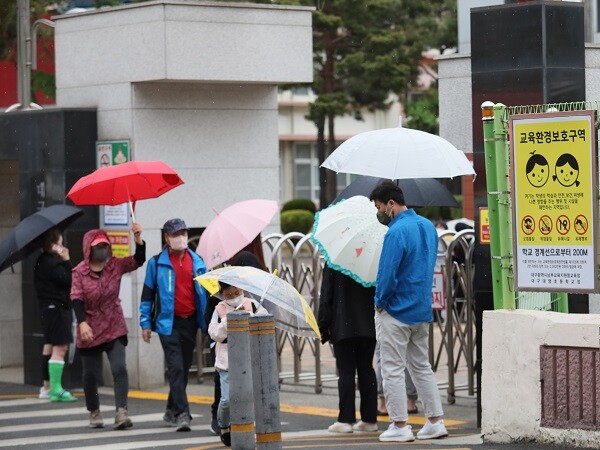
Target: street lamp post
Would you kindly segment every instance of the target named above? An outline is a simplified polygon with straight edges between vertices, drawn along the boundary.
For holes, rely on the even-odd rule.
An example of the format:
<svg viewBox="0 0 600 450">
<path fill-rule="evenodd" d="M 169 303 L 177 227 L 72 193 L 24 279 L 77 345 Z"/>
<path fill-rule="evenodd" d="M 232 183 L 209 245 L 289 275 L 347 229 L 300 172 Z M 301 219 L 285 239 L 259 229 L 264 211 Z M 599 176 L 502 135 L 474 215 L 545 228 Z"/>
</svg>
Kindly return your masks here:
<svg viewBox="0 0 600 450">
<path fill-rule="evenodd" d="M 40 105 L 31 102 L 31 75 L 32 65 L 36 63 L 33 58 L 35 47 L 35 33 L 32 37 L 30 22 L 30 0 L 17 0 L 18 10 L 17 33 L 17 74 L 18 72 L 17 87 L 18 103 L 11 105 L 5 112 L 17 110 L 22 110 L 43 109 Z M 45 19 L 41 19 L 34 23 L 34 30 L 36 30 L 38 25 L 46 25 L 54 28 L 54 22 Z"/>
</svg>

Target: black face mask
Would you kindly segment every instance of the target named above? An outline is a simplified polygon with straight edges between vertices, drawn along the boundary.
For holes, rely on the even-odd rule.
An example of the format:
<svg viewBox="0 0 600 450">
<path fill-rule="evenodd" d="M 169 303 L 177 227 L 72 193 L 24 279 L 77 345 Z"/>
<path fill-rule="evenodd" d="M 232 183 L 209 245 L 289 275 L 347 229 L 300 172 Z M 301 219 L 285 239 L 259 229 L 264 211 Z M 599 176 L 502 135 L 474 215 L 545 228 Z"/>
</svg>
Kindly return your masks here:
<svg viewBox="0 0 600 450">
<path fill-rule="evenodd" d="M 376 215 L 379 222 L 384 225 L 388 226 L 392 219 L 392 212 L 388 213 L 386 207 L 386 212 L 380 212 L 378 211 Z"/>
<path fill-rule="evenodd" d="M 91 257 L 92 261 L 97 262 L 104 262 L 108 259 L 109 253 L 109 249 L 106 245 L 106 247 L 92 247 L 91 252 Z"/>
</svg>

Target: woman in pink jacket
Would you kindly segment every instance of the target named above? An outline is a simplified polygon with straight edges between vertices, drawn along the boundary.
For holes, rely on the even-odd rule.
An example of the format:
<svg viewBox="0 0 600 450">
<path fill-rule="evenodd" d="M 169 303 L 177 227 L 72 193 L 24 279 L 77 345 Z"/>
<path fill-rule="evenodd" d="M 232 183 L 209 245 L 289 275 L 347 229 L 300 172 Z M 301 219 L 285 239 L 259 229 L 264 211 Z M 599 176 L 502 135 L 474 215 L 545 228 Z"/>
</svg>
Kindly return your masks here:
<svg viewBox="0 0 600 450">
<path fill-rule="evenodd" d="M 71 298 L 78 322 L 77 345 L 82 359 L 83 373 L 83 384 L 87 409 L 90 413 L 90 428 L 102 428 L 104 424 L 99 408 L 98 381 L 101 377 L 102 365 L 102 353 L 106 352 L 111 368 L 113 378 L 116 410 L 114 429 L 125 429 L 133 426 L 127 411 L 128 379 L 125 354 L 128 332 L 119 296 L 122 275 L 135 270 L 145 262 L 145 244 L 141 238 L 142 226 L 135 222 L 132 227 L 136 244 L 135 255 L 122 258 L 113 257 L 107 233 L 100 229 L 91 230 L 84 235 L 83 242 L 84 260 L 74 268 L 72 276 Z"/>
</svg>

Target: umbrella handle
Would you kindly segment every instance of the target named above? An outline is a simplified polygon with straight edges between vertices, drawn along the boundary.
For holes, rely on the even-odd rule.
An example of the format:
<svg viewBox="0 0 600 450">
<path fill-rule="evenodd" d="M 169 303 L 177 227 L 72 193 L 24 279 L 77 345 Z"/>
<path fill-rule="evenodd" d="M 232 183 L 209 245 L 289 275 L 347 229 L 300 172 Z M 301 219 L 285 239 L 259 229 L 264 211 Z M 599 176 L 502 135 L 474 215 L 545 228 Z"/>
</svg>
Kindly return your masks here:
<svg viewBox="0 0 600 450">
<path fill-rule="evenodd" d="M 132 222 L 135 223 L 136 221 L 134 211 L 134 207 L 131 201 L 131 200 L 128 201 L 129 205 L 130 213 L 132 218 Z"/>
</svg>

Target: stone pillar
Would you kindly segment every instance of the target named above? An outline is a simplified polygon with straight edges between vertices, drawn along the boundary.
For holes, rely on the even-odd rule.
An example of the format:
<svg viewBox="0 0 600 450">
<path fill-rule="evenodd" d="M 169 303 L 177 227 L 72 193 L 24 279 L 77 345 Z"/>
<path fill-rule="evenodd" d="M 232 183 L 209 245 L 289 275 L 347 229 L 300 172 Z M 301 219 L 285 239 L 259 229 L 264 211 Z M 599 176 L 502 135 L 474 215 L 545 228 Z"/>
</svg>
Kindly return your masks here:
<svg viewBox="0 0 600 450">
<path fill-rule="evenodd" d="M 168 218 L 182 217 L 190 228 L 201 231 L 214 217 L 213 208 L 220 211 L 238 201 L 256 198 L 279 200 L 279 169 L 277 89 L 280 84 L 307 83 L 312 81 L 312 8 L 294 6 L 165 0 L 139 3 L 56 17 L 55 29 L 57 102 L 60 107 L 92 107 L 98 110 L 98 140 L 130 140 L 133 160 L 163 160 L 177 171 L 186 183 L 156 199 L 141 201 L 136 204 L 136 219 L 143 225 L 148 259 L 161 250 L 161 227 Z M 131 387 L 146 387 L 164 383 L 164 364 L 159 339 L 153 339 L 149 345 L 142 341 L 139 328 L 138 307 L 146 266 L 132 273 L 133 316 L 128 322 L 130 344 L 127 353 Z"/>
</svg>

